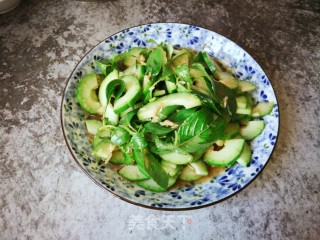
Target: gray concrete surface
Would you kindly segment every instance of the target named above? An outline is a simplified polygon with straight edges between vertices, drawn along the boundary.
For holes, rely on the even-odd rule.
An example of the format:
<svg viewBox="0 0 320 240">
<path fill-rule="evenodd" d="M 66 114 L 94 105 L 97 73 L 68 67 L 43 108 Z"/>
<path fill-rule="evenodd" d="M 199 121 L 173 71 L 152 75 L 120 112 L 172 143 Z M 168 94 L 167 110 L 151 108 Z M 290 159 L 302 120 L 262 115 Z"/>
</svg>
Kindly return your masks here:
<svg viewBox="0 0 320 240">
<path fill-rule="evenodd" d="M 276 1 L 251 0 L 245 1 L 232 0 L 226 1 L 159 1 L 107 1 L 103 3 L 64 1 L 25 0 L 13 11 L 0 16 L 0 212 L 0 239 L 298 239 L 320 239 L 320 97 L 320 4 L 317 0 L 300 1 L 296 0 Z M 75 163 L 65 144 L 60 125 L 60 102 L 67 79 L 79 60 L 94 46 L 108 36 L 122 29 L 144 23 L 165 21 L 189 23 L 213 30 L 235 41 L 252 55 L 267 73 L 274 87 L 280 103 L 281 123 L 279 142 L 271 160 L 261 175 L 246 189 L 234 197 L 217 205 L 199 210 L 186 212 L 163 212 L 150 210 L 131 205 L 115 198 L 98 187 L 84 174 Z M 151 228 L 146 220 L 154 217 L 160 229 Z M 132 227 L 133 221 L 137 221 L 144 219 L 139 226 Z"/>
</svg>

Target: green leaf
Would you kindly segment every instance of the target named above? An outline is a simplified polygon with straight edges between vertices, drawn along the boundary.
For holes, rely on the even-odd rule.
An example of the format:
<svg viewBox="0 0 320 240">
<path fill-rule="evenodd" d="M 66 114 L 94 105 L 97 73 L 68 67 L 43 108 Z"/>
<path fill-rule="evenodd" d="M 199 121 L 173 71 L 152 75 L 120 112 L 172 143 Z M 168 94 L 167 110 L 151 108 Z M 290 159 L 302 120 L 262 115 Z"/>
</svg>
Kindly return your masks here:
<svg viewBox="0 0 320 240">
<path fill-rule="evenodd" d="M 159 113 L 158 116 L 159 114 L 159 121 L 161 121 L 167 118 L 168 118 L 168 116 L 174 113 L 174 112 L 182 107 L 181 105 L 169 105 L 171 106 L 167 106 L 163 108 L 162 109 Z"/>
<path fill-rule="evenodd" d="M 161 79 L 166 80 L 175 80 L 174 75 L 172 71 L 171 67 L 169 63 L 168 63 L 164 65 L 162 70 Z"/>
<path fill-rule="evenodd" d="M 189 67 L 185 64 L 181 64 L 183 65 L 178 66 L 174 71 L 177 76 L 178 80 L 179 80 L 182 81 L 180 80 L 187 82 L 185 83 L 189 83 L 192 84 L 192 80 L 190 76 Z"/>
<path fill-rule="evenodd" d="M 115 100 L 119 99 L 123 93 L 125 89 L 125 83 L 124 81 L 119 79 L 116 79 L 109 82 L 106 88 L 107 90 L 106 89 L 107 102 L 109 102 L 111 97 L 114 96 L 115 96 Z"/>
<path fill-rule="evenodd" d="M 174 122 L 179 125 L 180 125 L 189 117 L 197 111 L 198 107 L 194 107 L 196 108 L 192 108 L 186 109 L 184 108 L 171 115 L 170 114 L 169 120 L 173 121 Z"/>
<path fill-rule="evenodd" d="M 158 46 L 159 44 L 153 39 L 149 39 L 145 42 L 149 43 L 153 43 Z"/>
<path fill-rule="evenodd" d="M 131 138 L 131 136 L 129 132 L 122 127 L 120 126 L 117 127 L 117 128 L 113 130 L 111 137 L 111 142 L 116 145 L 119 146 L 123 145 L 129 142 Z"/>
<path fill-rule="evenodd" d="M 120 119 L 119 124 L 122 125 L 129 127 L 132 131 L 137 131 L 138 124 L 136 124 L 136 121 L 138 121 L 138 118 L 136 117 L 136 113 L 138 110 L 139 109 L 134 109 L 136 110 L 133 110 L 129 112 L 123 117 Z"/>
<path fill-rule="evenodd" d="M 132 136 L 130 144 L 132 149 L 143 149 L 147 148 L 148 144 L 143 133 L 141 132 L 139 133 L 138 133 L 133 136 Z"/>
<path fill-rule="evenodd" d="M 175 130 L 174 128 L 168 127 L 163 126 L 158 123 L 148 122 L 144 125 L 144 129 L 145 133 L 152 133 L 154 135 L 164 135 L 169 133 Z"/>
<path fill-rule="evenodd" d="M 146 170 L 149 176 L 160 186 L 165 189 L 169 188 L 168 187 L 168 182 L 169 178 L 168 175 L 163 169 L 160 163 L 159 162 L 152 153 L 148 152 L 146 152 L 145 156 L 145 164 Z"/>
<path fill-rule="evenodd" d="M 159 185 L 165 189 L 168 187 L 168 176 L 166 172 L 162 169 L 161 165 L 154 155 L 145 149 L 143 148 L 141 149 L 133 149 L 133 154 L 136 162 L 140 171 L 147 176 L 149 176 Z"/>
<path fill-rule="evenodd" d="M 152 76 L 157 76 L 160 72 L 164 61 L 163 50 L 162 48 L 158 47 L 151 51 L 148 57 L 146 64 L 147 68 L 146 69 L 146 73 L 147 73 L 151 72 Z"/>
<path fill-rule="evenodd" d="M 201 99 L 202 105 L 203 105 L 209 108 L 214 112 L 219 115 L 221 115 L 221 111 L 220 113 L 219 108 L 220 105 L 213 101 L 213 99 L 208 96 L 207 95 L 200 92 L 196 90 L 192 90 L 192 93 L 199 97 L 200 101 Z"/>
<path fill-rule="evenodd" d="M 135 161 L 137 164 L 140 172 L 147 176 L 149 176 L 149 174 L 147 173 L 145 161 L 145 150 L 143 149 L 132 149 L 133 154 Z"/>
<path fill-rule="evenodd" d="M 209 92 L 212 99 L 215 103 L 220 104 L 220 100 L 217 95 L 216 92 L 215 86 L 212 81 L 213 81 L 211 77 L 208 74 L 203 66 L 199 63 L 194 63 L 191 67 L 192 69 L 196 71 L 197 77 L 203 77 L 204 80 L 206 84 L 206 90 Z"/>
<path fill-rule="evenodd" d="M 227 105 L 226 107 L 232 116 L 233 119 L 234 117 L 235 119 L 237 106 L 236 101 L 236 92 L 232 91 L 232 90 L 222 83 L 218 82 L 220 81 L 213 80 L 214 88 L 215 86 L 216 93 L 219 99 L 220 99 L 223 103 L 225 98 L 226 99 Z"/>
<path fill-rule="evenodd" d="M 207 108 L 202 108 L 193 114 L 183 122 L 180 126 L 178 130 L 178 134 L 179 138 L 178 147 L 188 152 L 192 153 L 208 147 L 214 142 L 222 137 L 224 130 L 226 126 L 226 122 L 222 118 L 211 112 L 211 110 Z"/>
<path fill-rule="evenodd" d="M 199 52 L 196 57 L 195 60 L 195 62 L 200 63 L 208 69 L 209 69 L 209 71 L 213 74 L 216 70 L 216 69 L 212 61 L 209 57 L 206 52 Z"/>
<path fill-rule="evenodd" d="M 96 66 L 97 64 L 98 70 L 99 68 L 101 72 L 106 76 L 113 70 L 114 66 L 112 62 L 112 60 L 110 60 L 104 59 L 106 60 L 102 60 L 96 61 Z"/>
<path fill-rule="evenodd" d="M 126 145 L 119 146 L 119 147 L 123 154 L 125 165 L 130 165 L 134 163 L 135 161 L 133 157 L 132 151 L 129 145 L 130 144 L 124 144 Z"/>
</svg>

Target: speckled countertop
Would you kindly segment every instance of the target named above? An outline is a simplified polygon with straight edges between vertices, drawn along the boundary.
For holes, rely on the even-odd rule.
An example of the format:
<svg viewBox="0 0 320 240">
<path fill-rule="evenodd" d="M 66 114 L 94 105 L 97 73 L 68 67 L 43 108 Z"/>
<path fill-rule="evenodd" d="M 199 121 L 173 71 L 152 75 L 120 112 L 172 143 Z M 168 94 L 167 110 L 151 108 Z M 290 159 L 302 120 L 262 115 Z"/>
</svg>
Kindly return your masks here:
<svg viewBox="0 0 320 240">
<path fill-rule="evenodd" d="M 101 3 L 67 1 L 24 0 L 14 11 L 0 15 L 0 209 L 0 239 L 297 239 L 320 239 L 320 34 L 320 4 L 317 0 L 297 1 L 267 1 L 259 0 L 239 1 L 235 0 L 223 1 L 119 1 L 112 0 Z M 144 23 L 165 21 L 189 23 L 213 30 L 233 40 L 245 49 L 257 60 L 268 75 L 275 89 L 280 104 L 281 127 L 278 145 L 268 165 L 260 176 L 247 188 L 235 196 L 215 206 L 189 212 L 168 212 L 154 211 L 131 205 L 113 197 L 94 184 L 75 163 L 65 144 L 60 125 L 60 104 L 64 87 L 71 72 L 81 58 L 94 46 L 108 36 L 125 28 Z M 162 229 L 133 229 L 129 220 L 153 217 L 163 224 L 169 219 L 173 220 L 172 224 L 162 225 Z"/>
</svg>

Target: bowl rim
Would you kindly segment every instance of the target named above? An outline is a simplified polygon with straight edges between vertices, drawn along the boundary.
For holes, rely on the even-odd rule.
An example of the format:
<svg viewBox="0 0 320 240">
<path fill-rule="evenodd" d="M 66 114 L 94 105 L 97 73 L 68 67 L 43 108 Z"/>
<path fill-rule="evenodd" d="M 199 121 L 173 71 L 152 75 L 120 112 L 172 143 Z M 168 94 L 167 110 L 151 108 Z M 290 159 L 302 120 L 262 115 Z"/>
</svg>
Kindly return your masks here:
<svg viewBox="0 0 320 240">
<path fill-rule="evenodd" d="M 280 110 L 278 98 L 273 86 L 271 82 L 270 83 L 272 89 L 278 106 L 278 123 L 277 136 L 275 140 L 274 146 L 266 162 L 259 171 L 247 184 L 243 186 L 238 190 L 228 196 L 214 202 L 208 203 L 203 205 L 180 208 L 172 208 L 151 206 L 136 202 L 121 196 L 117 194 L 105 187 L 88 173 L 88 172 L 80 163 L 77 158 L 72 151 L 66 136 L 64 124 L 63 111 L 63 105 L 65 98 L 65 93 L 73 74 L 81 61 L 100 44 L 105 41 L 111 37 L 120 33 L 123 31 L 147 25 L 168 24 L 174 24 L 190 26 L 195 26 L 207 31 L 212 32 L 221 36 L 233 43 L 237 46 L 243 51 L 253 58 L 254 60 L 260 67 L 269 80 L 270 79 L 267 74 L 262 68 L 260 64 L 248 52 L 237 43 L 222 35 L 212 30 L 196 25 L 186 23 L 172 22 L 152 22 L 150 23 L 146 23 L 140 24 L 122 29 L 119 31 L 110 35 L 95 45 L 88 51 L 84 55 L 78 62 L 71 72 L 70 76 L 68 77 L 64 88 L 61 102 L 60 107 L 60 120 L 63 136 L 69 151 L 71 154 L 74 160 L 83 172 L 97 185 L 105 191 L 112 194 L 115 197 L 128 203 L 141 207 L 153 210 L 164 211 L 175 211 L 173 212 L 182 211 L 188 211 L 200 209 L 215 205 L 222 202 L 227 200 L 247 188 L 263 171 L 269 162 L 277 146 L 278 141 L 280 132 Z"/>
</svg>

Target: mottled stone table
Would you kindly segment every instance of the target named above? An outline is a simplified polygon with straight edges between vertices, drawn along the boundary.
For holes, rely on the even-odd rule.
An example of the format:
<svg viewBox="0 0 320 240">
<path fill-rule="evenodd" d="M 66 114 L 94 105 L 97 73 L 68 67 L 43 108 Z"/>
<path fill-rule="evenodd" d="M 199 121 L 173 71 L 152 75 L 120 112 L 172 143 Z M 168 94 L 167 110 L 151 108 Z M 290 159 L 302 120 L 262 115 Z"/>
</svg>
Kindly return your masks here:
<svg viewBox="0 0 320 240">
<path fill-rule="evenodd" d="M 0 239 L 320 239 L 320 117 L 320 4 L 317 0 L 301 1 L 265 1 L 259 0 L 239 1 L 235 0 L 223 1 L 120 1 L 112 0 L 101 3 L 69 1 L 26 0 L 11 12 L 0 16 L 0 204 Z M 281 128 L 278 145 L 269 163 L 261 175 L 247 188 L 235 196 L 217 205 L 199 210 L 186 212 L 168 212 L 154 211 L 131 205 L 113 197 L 93 183 L 76 165 L 65 144 L 60 125 L 60 104 L 64 87 L 68 77 L 82 56 L 106 37 L 122 29 L 144 23 L 164 21 L 191 23 L 217 32 L 236 42 L 250 53 L 261 65 L 268 75 L 274 87 L 280 103 L 281 119 Z M 156 218 L 162 229 L 147 229 L 145 220 L 138 226 L 131 226 L 132 218 L 137 222 L 140 218 Z"/>
</svg>

